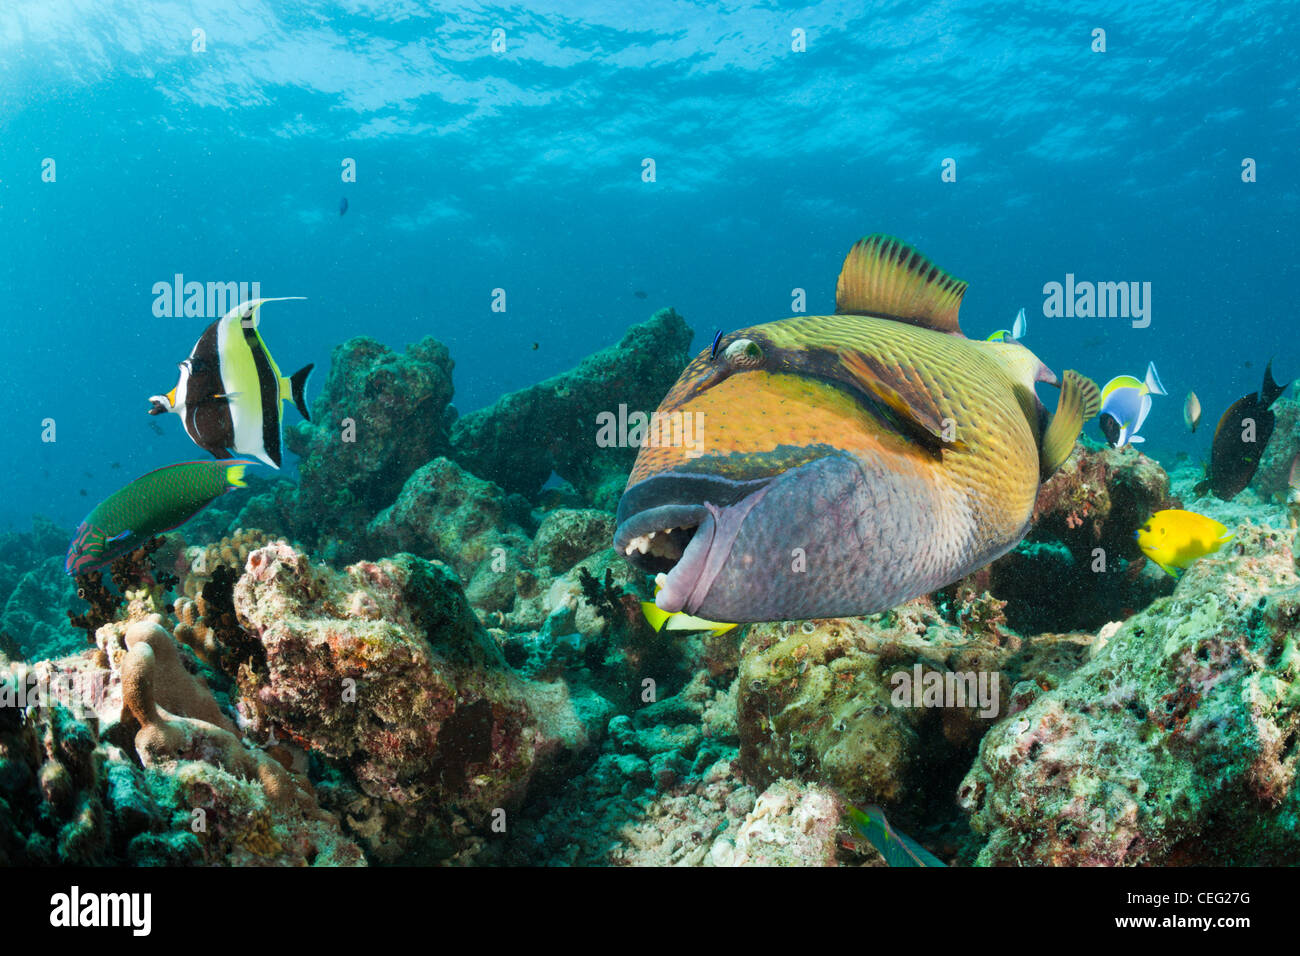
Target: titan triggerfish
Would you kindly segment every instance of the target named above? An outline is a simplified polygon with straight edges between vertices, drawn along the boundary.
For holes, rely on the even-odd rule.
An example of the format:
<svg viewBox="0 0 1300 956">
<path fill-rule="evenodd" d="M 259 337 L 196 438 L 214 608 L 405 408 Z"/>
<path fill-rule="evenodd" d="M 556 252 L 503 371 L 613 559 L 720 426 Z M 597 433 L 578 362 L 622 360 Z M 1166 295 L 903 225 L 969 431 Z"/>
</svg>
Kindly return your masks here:
<svg viewBox="0 0 1300 956">
<path fill-rule="evenodd" d="M 1058 384 L 1057 376 L 1020 342 L 968 340 L 959 330 L 958 312 L 967 284 L 946 274 L 908 244 L 877 234 L 857 242 L 846 259 L 837 284 L 836 314 L 794 317 L 732 331 L 690 362 L 653 417 L 618 508 L 614 544 L 633 564 L 658 578 L 657 607 L 727 623 L 859 615 L 878 612 L 956 581 L 1009 551 L 1027 532 L 1040 483 L 1068 458 L 1085 421 L 1097 413 L 1101 399 L 1096 384 L 1073 370 L 1063 373 L 1057 411 L 1050 416 L 1034 393 L 1037 381 Z M 672 440 L 689 426 L 692 442 Z"/>
</svg>

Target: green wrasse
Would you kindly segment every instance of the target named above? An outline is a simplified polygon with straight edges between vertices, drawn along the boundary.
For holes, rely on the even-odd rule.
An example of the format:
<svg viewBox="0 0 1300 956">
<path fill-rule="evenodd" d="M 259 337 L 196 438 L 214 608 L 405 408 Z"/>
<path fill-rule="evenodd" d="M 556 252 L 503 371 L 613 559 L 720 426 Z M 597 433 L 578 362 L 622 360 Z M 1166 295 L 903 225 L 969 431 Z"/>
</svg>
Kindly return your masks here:
<svg viewBox="0 0 1300 956">
<path fill-rule="evenodd" d="M 693 360 L 659 406 L 657 421 L 695 429 L 692 443 L 657 440 L 642 445 L 620 504 L 614 546 L 639 568 L 658 577 L 657 607 L 715 621 L 742 622 L 864 615 L 886 609 L 951 583 L 1011 550 L 1026 534 L 1040 483 L 1068 458 L 1085 421 L 1098 411 L 1097 385 L 1072 370 L 1064 373 L 1056 413 L 1049 415 L 1035 394 L 1036 382 L 1059 383 L 1055 374 L 1018 341 L 972 341 L 961 334 L 956 316 L 966 287 L 902 241 L 876 234 L 853 246 L 838 279 L 836 315 L 794 317 L 731 331 Z"/>
<path fill-rule="evenodd" d="M 945 867 L 944 863 L 913 840 L 892 827 L 882 810 L 875 806 L 868 806 L 865 812 L 850 805 L 846 812 L 855 829 L 869 841 L 891 867 Z"/>
<path fill-rule="evenodd" d="M 149 472 L 115 492 L 94 508 L 77 529 L 66 556 L 65 571 L 72 575 L 95 569 L 142 546 L 152 537 L 180 526 L 225 492 L 244 485 L 244 472 L 250 461 L 207 461 L 174 464 Z"/>
</svg>

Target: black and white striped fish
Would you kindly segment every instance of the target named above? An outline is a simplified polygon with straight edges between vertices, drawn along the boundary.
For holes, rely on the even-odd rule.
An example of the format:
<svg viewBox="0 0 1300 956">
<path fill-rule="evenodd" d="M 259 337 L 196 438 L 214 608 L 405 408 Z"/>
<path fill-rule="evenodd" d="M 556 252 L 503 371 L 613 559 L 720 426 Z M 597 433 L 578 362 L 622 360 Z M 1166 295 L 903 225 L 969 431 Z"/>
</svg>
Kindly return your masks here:
<svg viewBox="0 0 1300 956">
<path fill-rule="evenodd" d="M 179 382 L 168 394 L 151 396 L 150 414 L 176 413 L 181 417 L 187 433 L 197 445 L 221 460 L 236 454 L 252 456 L 278 469 L 282 461 L 281 402 L 291 400 L 305 419 L 310 419 L 303 392 L 313 366 L 309 364 L 288 378 L 283 378 L 258 330 L 262 304 L 303 297 L 261 298 L 244 302 L 207 327 L 180 368 Z"/>
</svg>

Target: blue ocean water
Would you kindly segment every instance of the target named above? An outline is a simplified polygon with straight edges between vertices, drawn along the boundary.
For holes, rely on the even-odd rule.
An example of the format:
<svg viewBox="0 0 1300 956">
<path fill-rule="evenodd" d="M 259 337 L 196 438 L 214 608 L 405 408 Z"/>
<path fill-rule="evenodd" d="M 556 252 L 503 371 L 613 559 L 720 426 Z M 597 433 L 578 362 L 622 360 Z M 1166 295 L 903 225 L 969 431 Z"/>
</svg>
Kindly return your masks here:
<svg viewBox="0 0 1300 956">
<path fill-rule="evenodd" d="M 1280 382 L 1300 375 L 1291 295 L 1297 286 L 1297 17 L 1295 3 L 1097 3 L 1086 14 L 1047 3 L 622 4 L 565 2 L 511 6 L 371 0 L 329 3 L 9 0 L 0 9 L 0 267 L 5 345 L 0 391 L 10 460 L 0 527 L 25 527 L 36 512 L 70 525 L 127 477 L 198 454 L 173 418 L 158 435 L 146 399 L 175 383 L 175 367 L 211 318 L 155 316 L 156 285 L 174 280 L 259 282 L 263 295 L 308 297 L 267 308 L 262 332 L 285 373 L 315 361 L 319 389 L 332 346 L 363 333 L 396 348 L 430 334 L 450 346 L 462 413 L 571 366 L 662 306 L 678 308 L 705 347 L 714 331 L 790 315 L 793 289 L 806 289 L 808 312 L 831 311 L 842 256 L 862 234 L 895 233 L 971 284 L 961 314 L 967 334 L 983 337 L 1027 308 L 1030 347 L 1055 371 L 1074 366 L 1101 382 L 1156 362 L 1171 397 L 1157 400 L 1144 432 L 1156 457 L 1206 453 L 1211 427 L 1188 437 L 1181 424 L 1182 395 L 1195 388 L 1210 426 L 1228 402 L 1257 387 L 1270 355 Z M 1150 283 L 1150 319 L 1045 317 L 1044 285 L 1078 281 Z M 506 290 L 506 312 L 492 312 L 493 289 Z"/>
</svg>

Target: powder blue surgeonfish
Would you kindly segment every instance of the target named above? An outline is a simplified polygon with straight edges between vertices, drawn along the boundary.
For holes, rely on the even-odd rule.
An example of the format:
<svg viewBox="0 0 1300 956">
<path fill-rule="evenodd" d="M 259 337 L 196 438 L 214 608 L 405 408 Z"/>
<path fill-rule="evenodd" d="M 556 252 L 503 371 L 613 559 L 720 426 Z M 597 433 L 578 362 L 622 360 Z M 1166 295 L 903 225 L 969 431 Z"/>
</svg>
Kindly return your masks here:
<svg viewBox="0 0 1300 956">
<path fill-rule="evenodd" d="M 1027 320 L 1023 306 L 1018 312 L 1013 323 L 1012 329 L 1000 329 L 988 336 L 987 341 L 1021 341 L 1027 333 Z"/>
<path fill-rule="evenodd" d="M 1146 440 L 1137 434 L 1149 413 L 1152 402 L 1151 395 L 1167 395 L 1166 391 L 1161 383 L 1154 364 L 1149 362 L 1144 381 L 1130 375 L 1119 376 L 1109 381 L 1102 389 L 1102 401 L 1099 424 L 1109 443 L 1114 447 L 1121 448 L 1125 445 L 1142 443 Z"/>
</svg>

